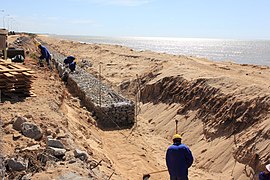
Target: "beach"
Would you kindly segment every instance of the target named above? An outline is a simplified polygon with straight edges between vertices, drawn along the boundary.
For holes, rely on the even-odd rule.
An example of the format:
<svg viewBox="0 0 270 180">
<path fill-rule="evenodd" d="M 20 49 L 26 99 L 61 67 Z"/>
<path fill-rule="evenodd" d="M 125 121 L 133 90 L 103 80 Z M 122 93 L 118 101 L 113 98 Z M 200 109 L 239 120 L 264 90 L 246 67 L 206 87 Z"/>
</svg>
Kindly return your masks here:
<svg viewBox="0 0 270 180">
<path fill-rule="evenodd" d="M 226 61 L 233 62 L 240 64 L 270 65 L 270 52 L 269 54 L 270 41 L 266 39 L 257 40 L 253 39 L 228 39 L 194 38 L 184 38 L 162 37 L 115 37 L 93 36 L 52 35 L 49 36 L 52 37 L 85 43 L 96 44 L 104 44 L 119 45 L 131 48 L 137 51 L 145 51 L 145 50 L 176 55 L 181 55 L 197 57 L 204 58 L 214 61 L 222 62 Z"/>
<path fill-rule="evenodd" d="M 240 64 L 229 62 L 214 62 L 204 58 L 197 58 L 192 56 L 176 55 L 147 51 L 140 51 L 119 45 L 99 44 L 90 44 L 55 38 L 48 36 L 37 36 L 37 38 L 48 47 L 66 56 L 72 55 L 76 57 L 78 66 L 88 65 L 85 70 L 97 77 L 101 76 L 101 81 L 110 87 L 116 92 L 134 101 L 139 92 L 138 113 L 136 124 L 130 129 L 107 131 L 103 131 L 97 128 L 91 115 L 86 109 L 80 106 L 79 99 L 69 94 L 64 85 L 56 74 L 36 68 L 34 60 L 28 57 L 30 61 L 26 61 L 25 66 L 33 68 L 37 71 L 37 78 L 34 82 L 35 92 L 39 98 L 34 99 L 30 98 L 25 102 L 13 104 L 7 102 L 1 105 L 1 119 L 6 123 L 18 113 L 25 115 L 31 114 L 34 121 L 38 124 L 48 124 L 42 129 L 50 129 L 54 132 L 58 129 L 69 135 L 73 142 L 66 141 L 71 147 L 75 145 L 87 151 L 96 160 L 103 159 L 103 165 L 99 167 L 99 173 L 106 177 L 112 174 L 111 179 L 135 180 L 142 179 L 143 174 L 154 172 L 166 169 L 165 157 L 166 151 L 176 130 L 175 119 L 179 122 L 177 127 L 178 133 L 182 134 L 183 141 L 192 151 L 195 160 L 189 171 L 189 178 L 193 180 L 206 179 L 251 179 L 256 177 L 259 171 L 263 170 L 265 163 L 269 162 L 270 142 L 269 138 L 270 134 L 270 67 L 262 65 Z M 65 164 L 65 166 L 57 166 L 53 169 L 42 171 L 33 175 L 33 179 L 45 179 L 49 176 L 55 177 L 65 171 L 79 172 L 81 176 L 87 177 L 87 170 L 83 165 Z M 21 143 L 16 140 L 16 146 L 10 144 L 14 132 L 8 125 L 4 127 L 4 154 L 12 154 L 16 147 L 26 146 L 29 142 L 22 137 Z M 169 179 L 168 171 L 151 175 L 151 179 Z M 27 49 L 35 54 L 33 45 L 32 46 Z M 40 142 L 41 147 L 45 142 Z M 64 124 L 68 121 L 68 126 Z"/>
</svg>

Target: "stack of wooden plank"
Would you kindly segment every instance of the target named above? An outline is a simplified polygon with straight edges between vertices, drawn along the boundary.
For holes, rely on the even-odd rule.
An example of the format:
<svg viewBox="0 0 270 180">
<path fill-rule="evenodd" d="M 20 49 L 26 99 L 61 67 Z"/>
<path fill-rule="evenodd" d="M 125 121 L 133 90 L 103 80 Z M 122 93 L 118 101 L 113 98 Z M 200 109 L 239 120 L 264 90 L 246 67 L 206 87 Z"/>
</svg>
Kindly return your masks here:
<svg viewBox="0 0 270 180">
<path fill-rule="evenodd" d="M 3 94 L 13 94 L 29 96 L 34 96 L 31 85 L 32 84 L 32 80 L 34 77 L 34 71 L 33 71 L 15 63 L 9 62 L 4 61 L 0 60 L 0 89 Z"/>
</svg>

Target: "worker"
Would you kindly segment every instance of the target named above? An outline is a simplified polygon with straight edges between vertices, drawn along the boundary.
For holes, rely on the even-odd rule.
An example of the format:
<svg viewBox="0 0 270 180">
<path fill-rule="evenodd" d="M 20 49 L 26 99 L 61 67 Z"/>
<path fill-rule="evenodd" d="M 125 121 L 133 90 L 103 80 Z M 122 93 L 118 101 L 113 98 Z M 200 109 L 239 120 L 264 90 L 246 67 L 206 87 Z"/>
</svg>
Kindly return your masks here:
<svg viewBox="0 0 270 180">
<path fill-rule="evenodd" d="M 40 49 L 41 57 L 40 55 L 39 60 L 40 66 L 44 67 L 43 66 L 43 59 L 45 59 L 49 68 L 51 69 L 50 63 L 51 59 L 51 57 L 50 53 L 46 47 L 40 44 L 38 44 L 38 48 Z"/>
<path fill-rule="evenodd" d="M 265 170 L 264 171 L 259 173 L 259 180 L 270 180 L 270 164 L 268 164 L 265 166 Z"/>
<path fill-rule="evenodd" d="M 68 66 L 71 72 L 75 71 L 76 67 L 76 58 L 73 56 L 69 56 L 64 59 L 64 63 L 67 68 Z"/>
<path fill-rule="evenodd" d="M 170 180 L 188 180 L 188 168 L 192 165 L 193 161 L 193 156 L 189 148 L 184 144 L 182 144 L 181 139 L 182 141 L 182 136 L 178 134 L 175 134 L 173 137 L 173 145 L 169 146 L 166 153 L 166 163 L 170 176 Z"/>
</svg>

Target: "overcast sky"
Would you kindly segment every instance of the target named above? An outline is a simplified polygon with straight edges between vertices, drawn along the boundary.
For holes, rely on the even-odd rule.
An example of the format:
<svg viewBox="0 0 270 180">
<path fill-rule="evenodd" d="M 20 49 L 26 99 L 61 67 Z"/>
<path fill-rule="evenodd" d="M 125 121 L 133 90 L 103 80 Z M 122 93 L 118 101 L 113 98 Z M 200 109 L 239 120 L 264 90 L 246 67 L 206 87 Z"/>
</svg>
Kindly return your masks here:
<svg viewBox="0 0 270 180">
<path fill-rule="evenodd" d="M 114 36 L 159 37 L 201 38 L 259 39 L 270 39 L 270 0 L 45 0 L 0 0 L 0 26 L 15 30 L 39 33 L 46 33 L 68 35 Z"/>
</svg>

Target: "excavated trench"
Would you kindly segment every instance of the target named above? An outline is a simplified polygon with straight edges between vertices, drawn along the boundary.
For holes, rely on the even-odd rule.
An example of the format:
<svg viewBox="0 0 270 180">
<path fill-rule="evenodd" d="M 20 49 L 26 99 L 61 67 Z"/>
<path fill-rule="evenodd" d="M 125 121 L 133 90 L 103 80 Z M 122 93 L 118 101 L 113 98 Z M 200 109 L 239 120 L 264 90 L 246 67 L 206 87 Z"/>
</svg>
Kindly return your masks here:
<svg viewBox="0 0 270 180">
<path fill-rule="evenodd" d="M 269 154 L 257 152 L 254 151 L 254 145 L 257 142 L 266 141 L 270 134 L 270 130 L 260 129 L 252 134 L 246 135 L 245 132 L 251 127 L 255 126 L 270 117 L 270 95 L 259 96 L 250 96 L 247 94 L 240 93 L 242 92 L 225 94 L 222 90 L 208 84 L 208 79 L 202 78 L 194 80 L 188 80 L 180 76 L 165 77 L 153 83 L 150 83 L 157 75 L 150 73 L 141 78 L 141 86 L 140 101 L 143 103 L 154 103 L 152 104 L 164 103 L 168 104 L 177 103 L 182 105 L 177 113 L 183 115 L 184 115 L 190 111 L 198 111 L 195 118 L 201 120 L 204 125 L 203 131 L 206 138 L 211 141 L 217 138 L 224 137 L 229 138 L 238 136 L 237 143 L 235 139 L 235 147 L 233 154 L 236 161 L 248 165 L 254 169 L 254 173 L 259 167 L 263 169 L 263 164 L 267 163 L 270 157 Z M 122 89 L 130 92 L 136 90 L 133 86 L 137 83 L 135 81 L 127 83 L 126 81 L 121 87 Z"/>
</svg>

